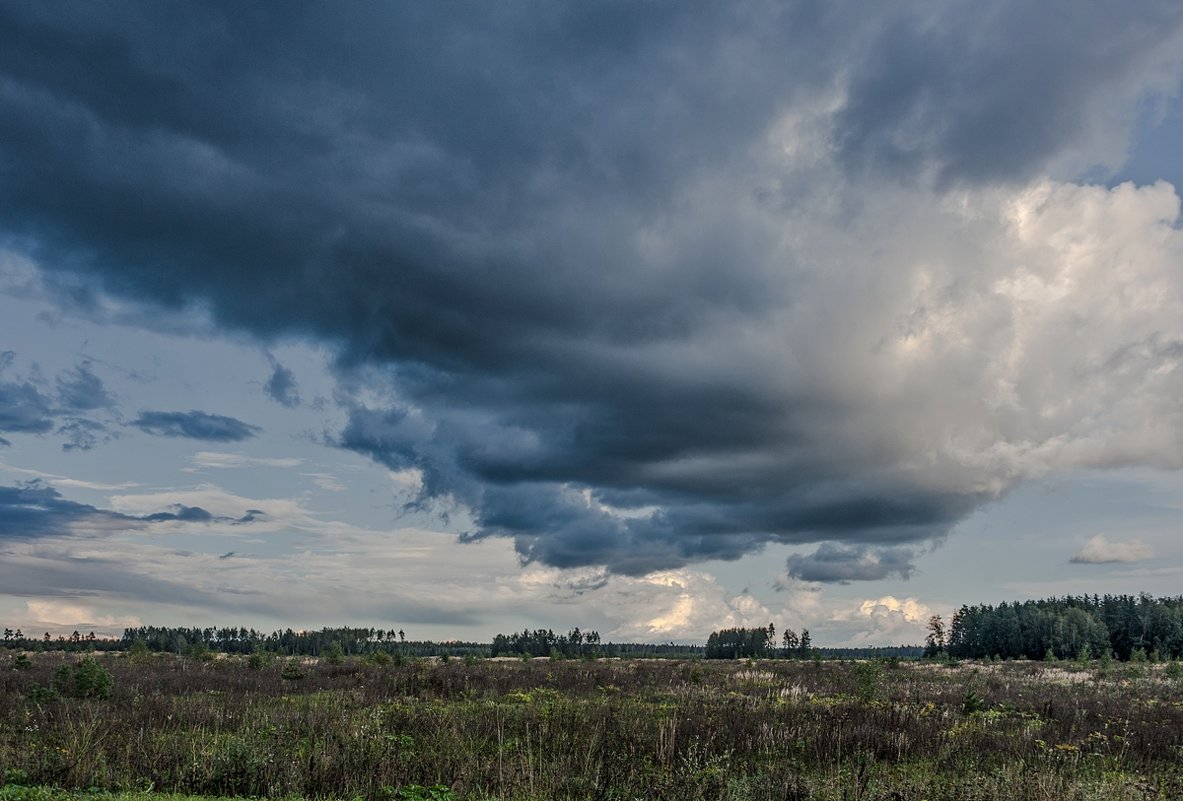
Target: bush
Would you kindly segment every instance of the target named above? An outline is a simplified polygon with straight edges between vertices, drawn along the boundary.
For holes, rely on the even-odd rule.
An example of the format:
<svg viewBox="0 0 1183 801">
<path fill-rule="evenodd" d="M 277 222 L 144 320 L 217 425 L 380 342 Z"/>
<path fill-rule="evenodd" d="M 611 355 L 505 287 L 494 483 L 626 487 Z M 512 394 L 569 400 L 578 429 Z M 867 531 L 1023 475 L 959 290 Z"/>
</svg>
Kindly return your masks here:
<svg viewBox="0 0 1183 801">
<path fill-rule="evenodd" d="M 142 638 L 137 637 L 132 643 L 127 652 L 128 659 L 137 665 L 141 665 L 151 661 L 152 655 L 147 645 Z"/>
<path fill-rule="evenodd" d="M 343 663 L 344 659 L 344 652 L 342 647 L 339 642 L 334 641 L 324 648 L 321 653 L 321 657 L 330 665 L 339 665 Z"/>
<path fill-rule="evenodd" d="M 875 700 L 879 692 L 879 686 L 882 676 L 882 670 L 877 663 L 869 661 L 857 663 L 854 668 L 854 673 L 857 690 L 857 697 L 861 702 L 868 703 Z"/>
<path fill-rule="evenodd" d="M 249 669 L 254 670 L 260 670 L 273 664 L 275 660 L 275 654 L 257 648 L 249 657 L 247 661 Z"/>
<path fill-rule="evenodd" d="M 304 673 L 300 666 L 299 661 L 295 658 L 289 658 L 285 664 L 281 672 L 281 678 L 286 681 L 296 681 L 304 678 Z"/>
<path fill-rule="evenodd" d="M 33 665 L 27 654 L 23 653 L 19 653 L 13 658 L 12 667 L 15 670 L 24 670 L 28 669 Z"/>
<path fill-rule="evenodd" d="M 68 696 L 73 694 L 74 684 L 74 671 L 67 665 L 63 664 L 57 668 L 52 678 L 51 687 L 58 695 Z"/>
<path fill-rule="evenodd" d="M 85 656 L 74 666 L 63 664 L 55 671 L 51 684 L 48 688 L 35 684 L 28 690 L 29 697 L 36 701 L 54 700 L 58 697 L 71 697 L 89 699 L 106 699 L 110 697 L 113 689 L 114 682 L 111 674 L 95 656 Z"/>
<path fill-rule="evenodd" d="M 984 711 L 985 707 L 985 700 L 971 689 L 966 692 L 963 701 L 963 713 L 969 715 Z"/>
<path fill-rule="evenodd" d="M 26 697 L 31 701 L 35 703 L 43 703 L 55 701 L 60 697 L 58 691 L 51 687 L 44 686 L 34 681 L 29 687 L 26 692 Z"/>
<path fill-rule="evenodd" d="M 96 656 L 85 656 L 75 668 L 73 678 L 75 696 L 81 698 L 107 699 L 111 696 L 114 682 L 110 673 L 100 662 Z"/>
</svg>

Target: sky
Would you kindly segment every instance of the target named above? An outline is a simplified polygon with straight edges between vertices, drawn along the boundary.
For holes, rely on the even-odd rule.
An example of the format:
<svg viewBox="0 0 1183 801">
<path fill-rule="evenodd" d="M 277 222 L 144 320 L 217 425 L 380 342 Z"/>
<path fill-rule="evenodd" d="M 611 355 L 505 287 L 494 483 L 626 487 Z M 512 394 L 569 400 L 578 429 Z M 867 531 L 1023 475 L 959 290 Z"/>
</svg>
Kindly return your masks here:
<svg viewBox="0 0 1183 801">
<path fill-rule="evenodd" d="M 806 627 L 820 646 L 920 643 L 928 617 L 969 604 L 1082 592 L 1178 594 L 1183 573 L 1183 235 L 1179 194 L 1183 181 L 1183 6 L 1173 1 L 1049 2 L 539 2 L 417 4 L 11 3 L 0 4 L 0 621 L 28 632 L 117 634 L 132 625 L 373 626 L 405 630 L 409 639 L 483 639 L 525 627 L 597 629 L 607 641 L 700 642 L 721 626 Z"/>
</svg>

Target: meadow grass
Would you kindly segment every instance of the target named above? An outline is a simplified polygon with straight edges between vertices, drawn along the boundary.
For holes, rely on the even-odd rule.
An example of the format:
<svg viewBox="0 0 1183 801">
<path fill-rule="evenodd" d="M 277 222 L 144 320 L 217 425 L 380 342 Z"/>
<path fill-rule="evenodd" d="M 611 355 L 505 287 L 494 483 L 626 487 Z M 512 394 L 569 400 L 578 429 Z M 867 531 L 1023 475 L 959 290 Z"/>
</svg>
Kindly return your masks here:
<svg viewBox="0 0 1183 801">
<path fill-rule="evenodd" d="M 604 660 L 409 660 L 400 664 L 279 662 L 252 670 L 246 658 L 102 657 L 115 681 L 110 699 L 53 698 L 37 692 L 71 656 L 43 654 L 21 671 L 0 662 L 0 775 L 4 801 L 27 801 L 20 793 L 77 791 L 178 793 L 199 796 L 401 799 L 664 799 L 937 801 L 943 799 L 994 801 L 1183 798 L 1183 682 L 1163 665 L 1111 666 L 1019 662 L 951 665 L 883 662 Z"/>
</svg>

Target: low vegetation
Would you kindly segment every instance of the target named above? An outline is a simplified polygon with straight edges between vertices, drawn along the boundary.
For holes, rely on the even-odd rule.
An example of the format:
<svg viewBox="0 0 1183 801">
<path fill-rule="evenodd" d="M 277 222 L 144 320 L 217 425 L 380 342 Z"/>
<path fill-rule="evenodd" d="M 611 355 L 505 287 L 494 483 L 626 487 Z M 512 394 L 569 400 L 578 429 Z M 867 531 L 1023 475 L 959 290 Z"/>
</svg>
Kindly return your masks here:
<svg viewBox="0 0 1183 801">
<path fill-rule="evenodd" d="M 1183 798 L 1183 672 L 1177 663 L 862 661 L 791 660 L 393 659 L 384 656 L 311 659 L 194 658 L 128 652 L 88 657 L 111 678 L 106 692 L 79 692 L 78 677 L 86 674 L 77 654 L 36 653 L 18 670 L 13 654 L 0 658 L 0 801 L 59 801 L 48 786 L 141 797 L 144 791 L 209 796 L 399 799 L 661 799 L 935 801 L 942 799 L 1006 801 Z M 47 694 L 64 667 L 75 681 L 71 689 Z"/>
</svg>

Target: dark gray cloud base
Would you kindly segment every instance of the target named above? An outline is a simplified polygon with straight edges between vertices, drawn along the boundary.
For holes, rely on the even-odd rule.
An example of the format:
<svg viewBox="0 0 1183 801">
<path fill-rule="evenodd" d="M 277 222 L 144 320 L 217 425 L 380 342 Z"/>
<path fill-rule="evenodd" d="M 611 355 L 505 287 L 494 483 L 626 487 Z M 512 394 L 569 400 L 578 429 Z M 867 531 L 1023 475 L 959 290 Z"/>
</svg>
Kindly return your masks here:
<svg viewBox="0 0 1183 801">
<path fill-rule="evenodd" d="M 247 510 L 243 517 L 233 518 L 215 515 L 200 507 L 177 504 L 168 511 L 141 516 L 129 515 L 69 500 L 49 484 L 39 481 L 33 481 L 19 486 L 0 486 L 0 539 L 36 539 L 40 537 L 65 535 L 82 531 L 123 530 L 141 528 L 149 524 L 175 521 L 201 523 L 219 522 L 237 524 L 251 523 L 264 515 L 260 510 Z"/>
<path fill-rule="evenodd" d="M 217 442 L 236 442 L 251 438 L 257 434 L 261 429 L 232 417 L 192 410 L 184 412 L 144 411 L 130 424 L 145 432 L 160 436 L 186 438 Z"/>
<path fill-rule="evenodd" d="M 54 488 L 41 482 L 31 482 L 21 486 L 0 487 L 0 539 L 18 538 L 33 539 L 43 536 L 56 535 L 79 529 L 98 530 L 115 527 L 132 528 L 143 524 L 139 519 L 66 499 Z"/>
<path fill-rule="evenodd" d="M 787 559 L 788 577 L 804 581 L 845 584 L 855 581 L 870 581 L 886 579 L 894 575 L 908 580 L 916 568 L 913 563 L 915 555 L 912 549 L 902 547 L 870 548 L 864 545 L 854 546 L 826 542 L 810 555 L 794 554 Z"/>
<path fill-rule="evenodd" d="M 422 471 L 424 505 L 463 505 L 475 522 L 469 537 L 512 536 L 522 557 L 562 566 L 601 564 L 625 573 L 745 554 L 769 541 L 837 541 L 880 548 L 877 572 L 905 572 L 892 547 L 940 535 L 990 494 L 987 490 L 919 484 L 897 475 L 898 452 L 838 443 L 845 399 L 808 382 L 787 385 L 758 363 L 742 364 L 713 331 L 766 327 L 797 298 L 796 263 L 769 262 L 770 241 L 722 197 L 716 214 L 679 220 L 697 190 L 724 176 L 751 181 L 748 194 L 773 211 L 817 180 L 806 170 L 769 187 L 756 157 L 785 110 L 832 95 L 836 75 L 846 75 L 845 98 L 830 120 L 826 146 L 849 180 L 907 181 L 930 175 L 943 185 L 1017 182 L 1047 168 L 1072 149 L 1064 125 L 1088 128 L 1107 114 L 1096 104 L 1130 102 L 1130 86 L 1178 40 L 1183 8 L 1172 2 L 1139 2 L 1082 10 L 1075 3 L 931 4 L 776 3 L 672 4 L 559 4 L 537 3 L 350 7 L 294 6 L 279 14 L 240 5 L 6 5 L 0 19 L 0 234 L 32 256 L 76 303 L 101 290 L 170 310 L 201 303 L 225 326 L 252 332 L 266 344 L 291 335 L 321 339 L 340 349 L 341 400 L 351 415 L 337 442 L 393 468 Z M 219 441 L 244 440 L 258 430 L 236 419 L 195 412 L 146 412 L 132 424 L 151 433 Z M 46 427 L 36 389 L 4 384 L 8 432 Z M 277 363 L 265 389 L 278 403 L 295 403 L 294 379 Z M 350 391 L 370 380 L 387 383 L 389 402 L 374 408 Z M 825 572 L 822 550 L 795 566 L 803 576 Z M 81 399 L 95 396 L 81 375 L 67 389 Z"/>
</svg>

